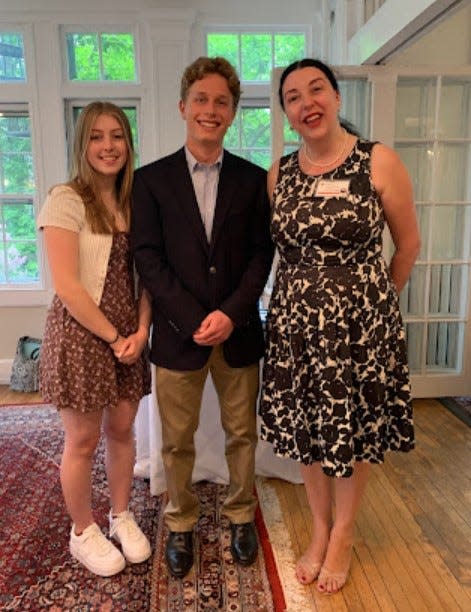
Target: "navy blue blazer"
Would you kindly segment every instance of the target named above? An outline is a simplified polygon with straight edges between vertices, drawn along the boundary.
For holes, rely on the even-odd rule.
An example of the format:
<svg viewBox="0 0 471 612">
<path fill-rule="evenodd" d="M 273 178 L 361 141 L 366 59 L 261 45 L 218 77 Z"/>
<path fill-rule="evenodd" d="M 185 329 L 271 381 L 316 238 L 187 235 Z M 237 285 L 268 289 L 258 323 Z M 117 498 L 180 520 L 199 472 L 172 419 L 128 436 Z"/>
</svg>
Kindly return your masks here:
<svg viewBox="0 0 471 612">
<path fill-rule="evenodd" d="M 270 210 L 266 187 L 266 171 L 256 165 L 225 151 L 220 172 L 211 241 L 207 241 L 183 147 L 175 153 L 145 166 L 135 172 L 133 188 L 131 224 L 131 245 L 138 273 L 152 300 L 153 321 L 151 355 L 152 363 L 169 369 L 182 370 L 198 369 L 204 366 L 212 348 L 197 345 L 191 337 L 204 318 L 213 310 L 219 309 L 229 316 L 235 325 L 234 331 L 223 345 L 224 356 L 231 367 L 241 367 L 257 362 L 263 354 L 264 336 L 258 309 L 258 302 L 270 270 L 273 254 L 273 246 L 269 231 Z"/>
</svg>

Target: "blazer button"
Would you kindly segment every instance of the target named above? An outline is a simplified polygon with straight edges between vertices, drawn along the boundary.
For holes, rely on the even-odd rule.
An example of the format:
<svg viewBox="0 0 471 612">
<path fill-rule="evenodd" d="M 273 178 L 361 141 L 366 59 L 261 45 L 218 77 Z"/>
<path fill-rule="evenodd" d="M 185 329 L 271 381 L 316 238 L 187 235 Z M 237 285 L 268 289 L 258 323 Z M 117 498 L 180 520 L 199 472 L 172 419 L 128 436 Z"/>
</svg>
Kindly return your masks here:
<svg viewBox="0 0 471 612">
<path fill-rule="evenodd" d="M 212 274 L 212 275 L 216 274 L 217 270 L 215 266 L 211 266 L 209 269 L 210 274 Z"/>
</svg>

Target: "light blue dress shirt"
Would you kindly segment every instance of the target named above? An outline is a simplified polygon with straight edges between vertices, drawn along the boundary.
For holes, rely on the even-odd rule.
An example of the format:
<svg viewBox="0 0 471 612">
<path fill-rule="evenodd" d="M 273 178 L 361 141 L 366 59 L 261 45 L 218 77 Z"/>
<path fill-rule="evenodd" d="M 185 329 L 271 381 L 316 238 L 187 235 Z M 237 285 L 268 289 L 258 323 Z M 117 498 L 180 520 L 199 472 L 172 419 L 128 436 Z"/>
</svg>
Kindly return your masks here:
<svg viewBox="0 0 471 612">
<path fill-rule="evenodd" d="M 217 196 L 219 176 L 223 155 L 223 150 L 215 163 L 209 164 L 200 163 L 191 153 L 187 147 L 185 147 L 185 153 L 197 200 L 201 216 L 205 229 L 208 242 L 210 242 Z"/>
</svg>

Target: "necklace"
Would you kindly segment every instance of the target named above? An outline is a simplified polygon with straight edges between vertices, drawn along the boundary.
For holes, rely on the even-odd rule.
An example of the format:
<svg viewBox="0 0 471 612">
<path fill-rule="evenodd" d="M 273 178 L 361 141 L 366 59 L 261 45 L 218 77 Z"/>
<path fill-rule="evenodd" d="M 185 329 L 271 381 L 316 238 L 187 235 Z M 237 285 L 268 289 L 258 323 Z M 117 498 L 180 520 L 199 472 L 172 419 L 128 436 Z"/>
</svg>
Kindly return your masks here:
<svg viewBox="0 0 471 612">
<path fill-rule="evenodd" d="M 341 146 L 340 150 L 335 158 L 326 162 L 320 163 L 314 161 L 309 155 L 307 150 L 306 143 L 304 143 L 302 148 L 304 155 L 310 164 L 317 167 L 327 167 L 333 165 L 340 159 L 343 154 L 345 150 L 348 134 L 344 127 L 343 129 L 343 135 L 344 135 Z"/>
</svg>

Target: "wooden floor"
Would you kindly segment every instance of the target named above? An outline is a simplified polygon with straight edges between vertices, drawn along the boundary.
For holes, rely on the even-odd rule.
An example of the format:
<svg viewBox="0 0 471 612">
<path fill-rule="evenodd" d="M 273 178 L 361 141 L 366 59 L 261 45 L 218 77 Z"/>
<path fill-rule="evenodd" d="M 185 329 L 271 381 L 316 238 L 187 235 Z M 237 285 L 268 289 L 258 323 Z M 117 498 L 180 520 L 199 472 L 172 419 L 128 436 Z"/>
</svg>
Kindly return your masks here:
<svg viewBox="0 0 471 612">
<path fill-rule="evenodd" d="M 306 588 L 312 610 L 347 611 L 398 611 L 402 612 L 471 611 L 471 430 L 435 400 L 415 400 L 414 407 L 417 449 L 409 454 L 390 453 L 384 465 L 374 467 L 357 523 L 357 532 L 350 578 L 341 593 L 331 596 L 320 595 L 314 585 Z M 272 480 L 277 492 L 296 556 L 302 553 L 308 542 L 311 526 L 310 515 L 303 486 Z"/>
<path fill-rule="evenodd" d="M 328 611 L 437 612 L 471 611 L 471 430 L 435 400 L 415 400 L 414 405 L 417 445 L 416 451 L 408 454 L 394 453 L 389 455 L 385 464 L 374 468 L 358 519 L 356 540 L 350 578 L 341 593 L 332 596 L 320 595 L 314 586 L 304 588 L 312 610 Z M 269 484 L 276 490 L 296 556 L 300 555 L 308 543 L 311 524 L 309 510 L 303 486 L 272 479 Z M 40 401 L 38 394 L 15 393 L 0 385 L 0 404 Z M 290 612 L 307 612 L 293 609 L 289 607 Z"/>
</svg>

